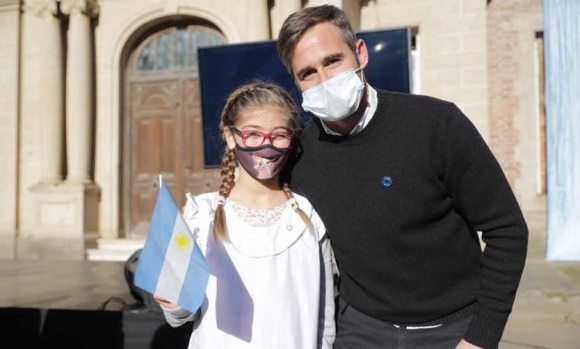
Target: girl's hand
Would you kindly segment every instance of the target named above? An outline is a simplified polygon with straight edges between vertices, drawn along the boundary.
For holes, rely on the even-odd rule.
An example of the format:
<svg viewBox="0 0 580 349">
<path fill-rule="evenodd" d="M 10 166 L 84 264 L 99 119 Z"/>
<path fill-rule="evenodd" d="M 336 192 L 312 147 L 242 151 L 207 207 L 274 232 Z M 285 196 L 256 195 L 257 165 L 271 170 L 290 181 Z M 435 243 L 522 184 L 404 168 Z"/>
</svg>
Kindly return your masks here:
<svg viewBox="0 0 580 349">
<path fill-rule="evenodd" d="M 156 295 L 153 295 L 154 300 L 156 300 L 161 306 L 166 308 L 169 309 L 173 309 L 178 307 L 178 305 L 167 300 Z"/>
<path fill-rule="evenodd" d="M 474 345 L 462 339 L 458 345 L 457 344 L 456 349 L 481 349 L 483 348 Z"/>
</svg>

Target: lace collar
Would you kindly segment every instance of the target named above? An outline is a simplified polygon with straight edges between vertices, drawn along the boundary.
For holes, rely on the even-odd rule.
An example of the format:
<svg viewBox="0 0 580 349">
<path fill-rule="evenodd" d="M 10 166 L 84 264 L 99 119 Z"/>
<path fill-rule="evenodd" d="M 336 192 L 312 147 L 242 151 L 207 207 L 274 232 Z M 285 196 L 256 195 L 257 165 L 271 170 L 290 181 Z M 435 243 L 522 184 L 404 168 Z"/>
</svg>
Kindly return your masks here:
<svg viewBox="0 0 580 349">
<path fill-rule="evenodd" d="M 274 224 L 281 216 L 287 206 L 288 202 L 286 202 L 274 208 L 256 209 L 249 208 L 241 205 L 232 200 L 227 199 L 227 202 L 231 207 L 235 214 L 243 220 L 250 225 L 255 226 L 266 226 Z"/>
</svg>

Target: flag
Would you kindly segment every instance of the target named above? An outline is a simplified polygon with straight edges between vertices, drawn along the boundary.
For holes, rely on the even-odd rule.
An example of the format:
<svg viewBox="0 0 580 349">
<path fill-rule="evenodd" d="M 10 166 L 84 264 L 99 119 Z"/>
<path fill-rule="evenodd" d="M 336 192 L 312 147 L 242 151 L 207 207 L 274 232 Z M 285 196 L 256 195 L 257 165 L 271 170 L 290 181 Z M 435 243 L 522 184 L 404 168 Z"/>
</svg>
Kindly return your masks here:
<svg viewBox="0 0 580 349">
<path fill-rule="evenodd" d="M 203 300 L 209 276 L 209 266 L 194 239 L 169 190 L 160 175 L 160 188 L 144 247 L 141 252 L 135 273 L 134 284 L 149 293 L 154 294 L 178 305 L 192 312 L 196 312 Z"/>
</svg>

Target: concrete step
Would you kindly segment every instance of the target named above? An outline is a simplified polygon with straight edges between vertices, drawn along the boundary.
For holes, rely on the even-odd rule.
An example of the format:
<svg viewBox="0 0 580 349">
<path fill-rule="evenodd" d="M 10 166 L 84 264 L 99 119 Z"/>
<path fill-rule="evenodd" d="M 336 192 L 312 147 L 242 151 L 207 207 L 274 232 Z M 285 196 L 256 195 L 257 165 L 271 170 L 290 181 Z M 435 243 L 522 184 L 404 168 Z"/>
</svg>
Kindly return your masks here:
<svg viewBox="0 0 580 349">
<path fill-rule="evenodd" d="M 136 251 L 144 246 L 145 240 L 127 239 L 99 239 L 97 242 L 97 248 L 93 249 L 87 249 L 87 259 L 93 261 L 125 261 Z"/>
<path fill-rule="evenodd" d="M 106 249 L 123 250 L 133 250 L 143 247 L 145 243 L 145 239 L 97 239 L 98 248 Z"/>
</svg>

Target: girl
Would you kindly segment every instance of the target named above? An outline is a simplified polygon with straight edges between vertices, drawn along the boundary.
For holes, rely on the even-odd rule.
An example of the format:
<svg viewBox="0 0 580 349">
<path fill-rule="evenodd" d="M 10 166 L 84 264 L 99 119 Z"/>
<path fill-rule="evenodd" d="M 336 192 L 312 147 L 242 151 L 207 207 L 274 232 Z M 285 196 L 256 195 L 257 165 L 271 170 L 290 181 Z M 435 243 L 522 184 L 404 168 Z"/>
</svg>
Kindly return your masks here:
<svg viewBox="0 0 580 349">
<path fill-rule="evenodd" d="M 188 193 L 183 215 L 210 267 L 211 272 L 204 302 L 197 313 L 192 313 L 156 296 L 168 323 L 175 327 L 194 320 L 189 348 L 332 348 L 335 336 L 334 311 L 334 293 L 330 244 L 323 224 L 307 199 L 291 192 L 287 184 L 280 181 L 280 173 L 293 149 L 295 135 L 300 125 L 298 109 L 290 95 L 281 87 L 273 83 L 255 82 L 241 86 L 230 95 L 223 110 L 220 124 L 227 146 L 222 162 L 222 184 L 219 191 L 194 196 Z M 239 163 L 237 179 L 234 172 Z"/>
</svg>

